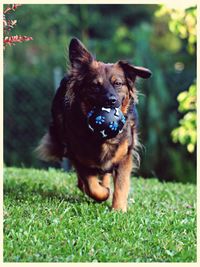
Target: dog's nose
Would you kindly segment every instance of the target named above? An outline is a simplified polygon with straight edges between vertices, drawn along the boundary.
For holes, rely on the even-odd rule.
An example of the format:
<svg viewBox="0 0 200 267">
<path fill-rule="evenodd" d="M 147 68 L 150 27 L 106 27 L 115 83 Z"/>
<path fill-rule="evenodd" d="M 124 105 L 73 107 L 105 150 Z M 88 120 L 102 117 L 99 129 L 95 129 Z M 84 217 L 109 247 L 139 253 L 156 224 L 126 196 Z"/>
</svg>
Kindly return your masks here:
<svg viewBox="0 0 200 267">
<path fill-rule="evenodd" d="M 117 98 L 113 95 L 109 96 L 109 97 L 106 102 L 106 105 L 111 106 L 115 105 L 117 101 Z"/>
</svg>

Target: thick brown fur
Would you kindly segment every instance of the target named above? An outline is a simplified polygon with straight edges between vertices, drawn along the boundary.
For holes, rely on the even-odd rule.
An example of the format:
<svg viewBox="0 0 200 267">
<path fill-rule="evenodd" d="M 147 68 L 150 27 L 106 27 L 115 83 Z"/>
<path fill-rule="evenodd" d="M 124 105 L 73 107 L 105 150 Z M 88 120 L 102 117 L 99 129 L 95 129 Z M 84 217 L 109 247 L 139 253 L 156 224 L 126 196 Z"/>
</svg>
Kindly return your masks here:
<svg viewBox="0 0 200 267">
<path fill-rule="evenodd" d="M 127 201 L 130 183 L 130 176 L 132 167 L 136 165 L 136 160 L 132 160 L 134 153 L 138 159 L 137 148 L 138 144 L 137 135 L 137 119 L 135 113 L 135 105 L 137 102 L 137 92 L 135 86 L 135 81 L 137 76 L 145 79 L 151 77 L 151 72 L 146 68 L 134 66 L 125 61 L 119 61 L 114 64 L 106 64 L 96 60 L 77 38 L 72 38 L 69 48 L 69 57 L 71 65 L 68 74 L 63 78 L 52 103 L 52 120 L 48 132 L 43 138 L 37 150 L 42 159 L 48 161 L 60 161 L 63 156 L 67 156 L 73 164 L 77 172 L 78 180 L 78 187 L 90 197 L 99 202 L 107 200 L 110 194 L 109 182 L 111 173 L 114 179 L 113 209 L 127 211 Z M 116 100 L 115 105 L 120 107 L 122 112 L 126 117 L 126 123 L 122 132 L 114 138 L 103 141 L 95 138 L 87 126 L 87 114 L 94 105 L 104 106 L 110 95 L 114 96 Z"/>
</svg>

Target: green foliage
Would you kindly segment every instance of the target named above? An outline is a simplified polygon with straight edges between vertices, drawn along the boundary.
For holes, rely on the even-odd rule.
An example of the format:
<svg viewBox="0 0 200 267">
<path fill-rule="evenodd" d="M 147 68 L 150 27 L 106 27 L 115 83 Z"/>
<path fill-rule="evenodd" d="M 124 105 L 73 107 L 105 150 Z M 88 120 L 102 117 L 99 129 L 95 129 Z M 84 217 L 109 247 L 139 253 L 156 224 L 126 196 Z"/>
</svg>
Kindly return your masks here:
<svg viewBox="0 0 200 267">
<path fill-rule="evenodd" d="M 178 126 L 179 115 L 177 111 L 176 97 L 181 91 L 185 91 L 193 82 L 196 76 L 196 55 L 189 52 L 187 40 L 169 30 L 168 23 L 173 20 L 169 15 L 155 16 L 155 12 L 160 9 L 160 5 L 23 5 L 18 12 L 19 21 L 18 30 L 22 35 L 28 33 L 35 39 L 29 43 L 7 49 L 5 55 L 5 76 L 4 80 L 5 90 L 4 97 L 5 101 L 4 110 L 5 118 L 4 129 L 5 133 L 4 150 L 4 160 L 7 165 L 21 165 L 38 167 L 42 165 L 31 152 L 48 126 L 51 102 L 55 90 L 53 77 L 54 67 L 61 66 L 63 74 L 66 70 L 68 54 L 66 48 L 72 36 L 79 37 L 96 56 L 98 61 L 113 62 L 120 59 L 127 59 L 134 64 L 147 67 L 153 71 L 152 79 L 145 81 L 137 80 L 136 84 L 139 91 L 139 103 L 138 107 L 139 119 L 139 137 L 146 150 L 140 153 L 142 158 L 142 165 L 139 172 L 141 176 L 148 177 L 153 175 L 163 180 L 171 180 L 196 182 L 195 155 L 184 152 L 181 145 L 172 143 L 171 138 L 171 131 Z M 179 162 L 185 163 L 180 169 Z"/>
<path fill-rule="evenodd" d="M 197 11 L 196 7 L 192 7 L 185 9 L 176 9 L 170 8 L 164 5 L 161 5 L 161 8 L 154 14 L 158 17 L 165 16 L 165 15 L 169 17 L 170 18 L 168 23 L 170 31 L 176 35 L 177 35 L 182 39 L 186 39 L 188 42 L 187 50 L 188 48 L 189 53 L 194 54 L 196 49 L 196 40 L 197 42 L 196 33 L 197 15 Z"/>
<path fill-rule="evenodd" d="M 179 108 L 178 108 L 180 112 L 187 112 L 184 116 L 179 122 L 180 126 L 172 131 L 173 142 L 174 141 L 175 142 L 179 141 L 182 145 L 187 145 L 187 150 L 192 153 L 195 149 L 196 141 L 197 143 L 196 122 L 196 84 L 194 84 L 190 86 L 188 91 L 181 92 L 178 96 L 177 98 L 179 102 Z"/>
<path fill-rule="evenodd" d="M 196 110 L 196 84 L 194 84 L 190 86 L 188 91 L 182 92 L 179 94 L 177 99 L 179 102 L 179 108 L 178 108 L 180 112 L 187 112 L 189 110 Z"/>
<path fill-rule="evenodd" d="M 178 141 L 183 145 L 187 145 L 187 149 L 190 153 L 194 152 L 197 139 L 196 126 L 196 84 L 192 84 L 187 91 L 182 92 L 178 95 L 177 99 L 179 103 L 178 111 L 187 113 L 184 116 L 179 122 L 180 126 L 172 131 L 172 137 L 174 142 Z M 156 15 L 159 16 L 167 14 L 170 18 L 168 23 L 170 31 L 179 36 L 183 39 L 186 39 L 188 44 L 187 48 L 190 54 L 195 54 L 196 48 L 196 25 L 197 21 L 196 16 L 196 7 L 189 8 L 184 10 L 176 10 L 168 8 L 162 5 L 160 10 L 156 12 Z"/>
<path fill-rule="evenodd" d="M 190 184 L 172 183 L 162 183 L 155 179 L 132 178 L 131 182 L 134 188 L 129 197 L 129 209 L 126 214 L 110 211 L 111 200 L 100 204 L 94 202 L 76 188 L 76 176 L 72 173 L 68 174 L 51 169 L 47 171 L 32 169 L 5 168 L 4 173 L 4 262 L 11 262 L 196 262 L 196 186 Z"/>
</svg>

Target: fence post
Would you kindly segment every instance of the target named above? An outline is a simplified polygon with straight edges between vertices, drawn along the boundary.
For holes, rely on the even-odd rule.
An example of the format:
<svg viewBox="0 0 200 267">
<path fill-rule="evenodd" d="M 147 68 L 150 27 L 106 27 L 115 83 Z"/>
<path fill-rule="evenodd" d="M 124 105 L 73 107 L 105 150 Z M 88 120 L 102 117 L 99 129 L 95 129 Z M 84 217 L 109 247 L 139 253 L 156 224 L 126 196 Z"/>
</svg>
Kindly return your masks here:
<svg viewBox="0 0 200 267">
<path fill-rule="evenodd" d="M 54 87 L 55 93 L 56 91 L 59 86 L 61 80 L 63 76 L 62 68 L 57 66 L 53 70 L 54 83 Z M 71 168 L 71 164 L 69 160 L 65 157 L 64 156 L 61 162 L 61 168 L 65 170 L 65 171 L 69 171 Z"/>
</svg>

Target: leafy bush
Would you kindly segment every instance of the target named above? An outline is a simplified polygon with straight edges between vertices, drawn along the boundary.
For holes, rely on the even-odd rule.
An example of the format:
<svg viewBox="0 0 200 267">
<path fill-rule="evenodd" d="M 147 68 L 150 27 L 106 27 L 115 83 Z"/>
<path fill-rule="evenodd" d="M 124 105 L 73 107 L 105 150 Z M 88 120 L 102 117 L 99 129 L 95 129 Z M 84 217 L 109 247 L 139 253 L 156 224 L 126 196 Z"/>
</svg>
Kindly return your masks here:
<svg viewBox="0 0 200 267">
<path fill-rule="evenodd" d="M 181 92 L 178 96 L 179 106 L 179 111 L 182 112 L 186 113 L 183 118 L 178 122 L 180 126 L 172 131 L 173 142 L 174 141 L 175 142 L 179 141 L 182 145 L 187 145 L 187 149 L 190 153 L 194 152 L 196 143 L 197 142 L 196 123 L 196 84 L 194 84 L 190 86 L 188 91 Z"/>
<path fill-rule="evenodd" d="M 18 42 L 19 43 L 26 41 L 29 41 L 34 39 L 31 37 L 18 35 L 14 36 L 8 36 L 10 35 L 10 31 L 16 26 L 17 22 L 17 20 L 9 19 L 9 13 L 14 11 L 22 4 L 14 4 L 12 5 L 6 5 L 6 6 L 3 12 L 3 23 L 4 41 L 3 39 L 4 48 L 5 50 L 6 45 L 12 46 L 13 45 Z"/>
</svg>

